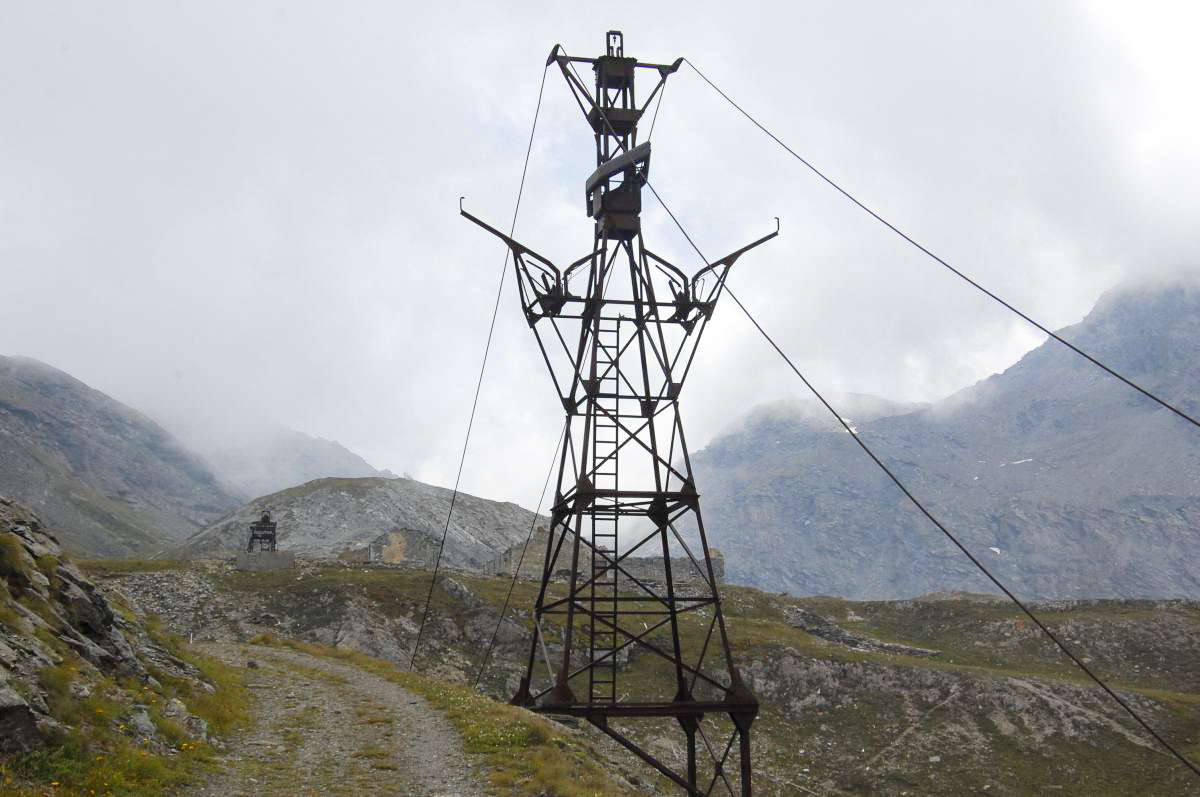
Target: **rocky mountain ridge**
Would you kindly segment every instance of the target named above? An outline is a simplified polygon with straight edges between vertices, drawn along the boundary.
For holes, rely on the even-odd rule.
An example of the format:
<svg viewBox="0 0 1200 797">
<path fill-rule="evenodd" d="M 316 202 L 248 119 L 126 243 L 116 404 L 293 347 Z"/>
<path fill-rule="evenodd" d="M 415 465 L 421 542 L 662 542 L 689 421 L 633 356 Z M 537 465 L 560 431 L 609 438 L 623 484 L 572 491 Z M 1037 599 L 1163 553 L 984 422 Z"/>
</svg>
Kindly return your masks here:
<svg viewBox="0 0 1200 797">
<path fill-rule="evenodd" d="M 1188 424 L 1050 340 L 1010 368 L 934 405 L 888 412 L 842 409 L 856 430 L 922 501 L 1007 583 L 1022 595 L 1048 597 L 1200 597 L 1200 575 L 1191 565 L 1200 555 L 1200 436 Z M 729 580 L 802 594 L 833 594 L 861 598 L 900 598 L 940 590 L 990 591 L 991 587 L 961 554 L 916 512 L 834 421 L 813 409 L 779 406 L 757 412 L 692 457 L 710 541 L 724 552 Z M 1130 378 L 1196 414 L 1200 406 L 1200 287 L 1173 285 L 1110 292 L 1084 320 L 1060 333 Z"/>
<path fill-rule="evenodd" d="M 332 557 L 365 546 L 386 533 L 396 531 L 417 534 L 430 544 L 409 546 L 414 552 L 421 551 L 421 563 L 426 565 L 424 553 L 441 541 L 453 491 L 409 479 L 359 478 L 328 478 L 314 481 L 256 499 L 230 513 L 186 540 L 177 552 L 186 557 L 200 557 L 229 554 L 246 548 L 248 525 L 268 509 L 278 525 L 278 548 L 303 555 Z M 545 518 L 535 519 L 534 513 L 513 504 L 487 500 L 459 492 L 454 499 L 454 512 L 446 539 L 443 564 L 482 570 L 500 553 L 518 541 L 524 542 L 534 524 L 549 524 Z"/>
</svg>

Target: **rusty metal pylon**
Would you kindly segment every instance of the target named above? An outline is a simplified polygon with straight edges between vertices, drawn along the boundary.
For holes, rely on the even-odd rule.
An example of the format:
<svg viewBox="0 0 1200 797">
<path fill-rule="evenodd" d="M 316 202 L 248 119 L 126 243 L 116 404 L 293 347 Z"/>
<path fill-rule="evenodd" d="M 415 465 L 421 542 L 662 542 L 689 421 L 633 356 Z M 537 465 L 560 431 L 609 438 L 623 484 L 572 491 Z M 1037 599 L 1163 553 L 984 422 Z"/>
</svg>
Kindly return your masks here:
<svg viewBox="0 0 1200 797">
<path fill-rule="evenodd" d="M 557 63 L 595 136 L 597 169 L 585 181 L 586 212 L 594 221 L 594 245 L 587 255 L 562 268 L 463 210 L 464 216 L 506 242 L 512 253 L 522 307 L 562 400 L 567 426 L 525 673 L 513 702 L 540 712 L 583 717 L 693 795 L 751 793 L 750 729 L 759 706 L 734 665 L 677 403 L 698 344 L 724 286 L 728 270 L 741 255 L 778 234 L 774 232 L 689 275 L 646 248 L 641 229 L 642 188 L 648 181 L 650 142 L 638 144 L 638 122 L 679 64 L 646 64 L 624 56 L 621 32 L 607 34 L 607 53 L 597 58 L 569 57 L 556 45 L 546 65 Z M 670 731 L 660 724 L 677 724 L 685 738 L 675 755 L 645 741 Z M 638 73 L 658 76 L 653 90 L 639 103 L 634 84 Z M 676 527 L 690 515 L 698 534 L 698 546 L 689 546 Z M 628 560 L 649 554 L 662 561 L 652 577 Z M 574 65 L 591 65 L 595 86 L 584 85 Z"/>
<path fill-rule="evenodd" d="M 257 543 L 259 551 L 276 551 L 277 523 L 272 520 L 269 510 L 263 513 L 260 519 L 250 524 L 250 535 L 248 543 L 247 552 L 253 552 Z"/>
</svg>

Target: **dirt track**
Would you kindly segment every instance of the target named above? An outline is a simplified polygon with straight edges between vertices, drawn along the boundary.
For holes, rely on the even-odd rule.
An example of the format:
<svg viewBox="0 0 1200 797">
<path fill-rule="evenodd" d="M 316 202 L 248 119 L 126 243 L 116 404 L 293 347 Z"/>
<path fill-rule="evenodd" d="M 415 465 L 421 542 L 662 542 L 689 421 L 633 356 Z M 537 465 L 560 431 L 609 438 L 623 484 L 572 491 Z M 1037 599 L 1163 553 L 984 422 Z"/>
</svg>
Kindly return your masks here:
<svg viewBox="0 0 1200 797">
<path fill-rule="evenodd" d="M 202 646 L 205 652 L 241 668 L 251 659 L 260 666 L 250 671 L 251 727 L 230 742 L 222 771 L 203 786 L 188 791 L 181 797 L 324 797 L 374 795 L 388 797 L 483 797 L 487 792 L 464 754 L 461 741 L 449 723 L 421 699 L 400 687 L 355 667 L 293 651 L 245 645 L 213 644 Z"/>
</svg>

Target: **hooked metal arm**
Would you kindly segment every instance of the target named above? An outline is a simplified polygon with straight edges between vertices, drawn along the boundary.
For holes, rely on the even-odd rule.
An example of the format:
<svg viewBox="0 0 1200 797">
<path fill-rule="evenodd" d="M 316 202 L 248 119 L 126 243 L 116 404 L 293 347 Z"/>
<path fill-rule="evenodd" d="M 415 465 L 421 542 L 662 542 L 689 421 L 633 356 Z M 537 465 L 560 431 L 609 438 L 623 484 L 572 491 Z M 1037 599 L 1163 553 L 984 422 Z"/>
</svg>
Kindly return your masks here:
<svg viewBox="0 0 1200 797">
<path fill-rule="evenodd" d="M 687 291 L 675 290 L 675 310 L 670 320 L 680 323 L 690 334 L 695 326 L 703 319 L 711 318 L 723 287 L 729 269 L 743 254 L 773 238 L 779 234 L 779 226 L 777 218 L 777 226 L 775 231 L 749 244 L 702 268 L 687 281 Z M 703 284 L 706 276 L 711 275 L 716 279 L 712 287 L 704 296 Z"/>
<path fill-rule="evenodd" d="M 514 239 L 474 216 L 462 208 L 462 198 L 460 198 L 460 215 L 504 241 L 512 253 L 520 291 L 522 307 L 531 326 L 541 318 L 558 314 L 569 295 L 560 270 L 550 261 Z"/>
<path fill-rule="evenodd" d="M 778 216 L 776 219 L 776 230 L 769 234 L 702 268 L 691 279 L 693 293 L 698 282 L 705 274 L 722 266 L 731 267 L 737 259 L 747 252 L 773 238 L 779 235 L 780 228 Z"/>
</svg>

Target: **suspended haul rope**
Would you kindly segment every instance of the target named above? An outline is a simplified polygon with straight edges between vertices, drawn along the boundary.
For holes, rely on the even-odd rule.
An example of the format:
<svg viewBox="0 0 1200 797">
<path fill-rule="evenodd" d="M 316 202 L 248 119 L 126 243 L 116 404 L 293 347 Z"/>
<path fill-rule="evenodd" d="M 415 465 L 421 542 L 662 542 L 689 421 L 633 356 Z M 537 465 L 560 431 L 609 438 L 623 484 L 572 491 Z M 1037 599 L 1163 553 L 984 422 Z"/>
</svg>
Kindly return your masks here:
<svg viewBox="0 0 1200 797">
<path fill-rule="evenodd" d="M 811 392 L 839 422 L 862 449 L 921 513 L 940 531 L 1048 637 L 1064 654 L 1115 701 L 1157 741 L 1196 775 L 1200 777 L 1200 769 L 1171 745 L 1157 732 L 1123 699 L 1100 678 L 1043 623 L 1028 606 L 1014 595 L 966 546 L 922 504 L 850 426 L 837 411 L 809 381 L 763 328 L 727 285 L 726 291 L 755 327 Z"/>
<path fill-rule="evenodd" d="M 565 425 L 551 460 L 551 464 L 532 520 L 527 538 L 522 548 L 520 556 L 513 572 L 513 576 L 497 619 L 496 625 L 485 652 L 481 665 L 472 685 L 473 688 L 478 686 L 488 663 L 501 625 L 508 608 L 509 604 L 541 511 L 549 484 L 553 476 L 559 453 L 566 436 L 567 427 Z"/>
<path fill-rule="evenodd" d="M 1148 389 L 1133 381 L 1032 318 L 945 261 L 874 211 L 796 152 L 739 105 L 717 86 L 689 60 L 683 59 L 701 79 L 760 130 L 813 173 L 857 206 L 921 252 L 982 293 L 1048 336 L 1109 374 L 1193 425 L 1200 428 L 1200 421 Z"/>
<path fill-rule="evenodd" d="M 1168 742 L 1122 698 L 1099 677 L 1044 624 L 1039 617 L 993 574 L 950 530 L 933 515 L 862 439 L 842 416 L 801 372 L 726 284 L 725 290 L 759 332 L 810 391 L 837 420 L 850 436 L 920 512 L 940 531 L 1048 637 L 1064 654 L 1128 713 L 1153 738 L 1196 775 L 1200 777 L 1200 769 Z M 647 183 L 653 194 L 691 246 L 706 264 L 707 259 L 657 192 Z"/>
<path fill-rule="evenodd" d="M 794 364 L 726 284 L 724 288 L 753 325 L 804 384 L 834 417 L 850 436 L 920 512 L 940 531 L 995 585 L 1077 666 L 1119 705 L 1148 733 L 1163 747 L 1196 775 L 1200 777 L 1200 769 L 1174 747 L 1139 715 L 1135 709 L 1123 699 L 1098 676 L 1043 623 L 1040 618 L 995 576 L 949 529 L 936 518 L 886 465 L 850 426 L 840 413 L 836 410 Z M 709 263 L 708 259 L 698 247 L 694 240 L 648 180 L 644 183 L 650 190 L 692 248 L 705 264 Z M 1197 422 L 1113 371 L 1101 363 L 1055 335 L 1054 337 L 1111 373 L 1193 423 Z M 822 175 L 820 176 L 866 210 L 871 211 Z M 888 224 L 889 227 L 927 253 L 929 253 L 895 228 Z M 600 116 L 611 131 L 612 125 L 602 111 Z M 872 213 L 871 214 L 887 225 L 887 222 Z M 968 279 L 971 284 L 980 287 Z M 1022 318 L 1030 319 L 1022 314 Z"/>
<path fill-rule="evenodd" d="M 488 357 L 493 336 L 507 270 L 509 251 L 506 247 L 502 269 L 482 360 L 454 486 L 447 516 L 427 594 L 420 624 L 409 665 L 410 670 L 414 669 L 425 626 L 428 620 L 429 610 L 458 493 Z M 517 196 L 514 208 L 510 234 L 514 233 L 519 211 L 546 81 L 549 68 L 547 63 L 543 73 Z"/>
</svg>

